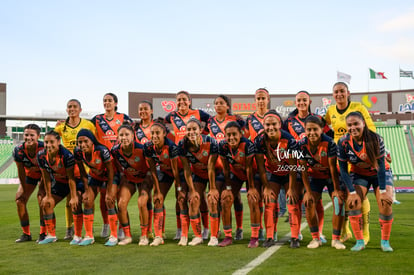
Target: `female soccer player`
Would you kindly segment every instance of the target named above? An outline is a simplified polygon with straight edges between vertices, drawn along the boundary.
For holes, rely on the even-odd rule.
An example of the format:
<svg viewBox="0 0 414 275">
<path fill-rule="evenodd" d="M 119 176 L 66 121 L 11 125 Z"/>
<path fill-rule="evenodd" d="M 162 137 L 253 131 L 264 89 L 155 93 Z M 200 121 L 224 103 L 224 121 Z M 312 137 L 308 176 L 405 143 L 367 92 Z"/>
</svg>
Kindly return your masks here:
<svg viewBox="0 0 414 275">
<path fill-rule="evenodd" d="M 70 99 L 67 103 L 67 107 L 66 111 L 68 115 L 67 119 L 63 123 L 58 122 L 54 130 L 60 135 L 63 144 L 73 155 L 76 145 L 76 141 L 77 133 L 82 129 L 87 129 L 91 130 L 96 135 L 96 129 L 94 125 L 88 120 L 81 118 L 80 114 L 82 110 L 80 101 L 76 99 Z M 73 228 L 72 226 L 73 222 L 71 208 L 69 205 L 70 195 L 68 195 L 66 199 L 65 218 L 66 216 L 66 234 L 64 238 L 66 240 L 72 239 L 73 235 Z M 79 168 L 75 166 L 75 177 L 80 178 Z M 104 220 L 106 218 L 103 216 Z"/>
<path fill-rule="evenodd" d="M 179 151 L 177 145 L 166 137 L 167 133 L 167 129 L 163 122 L 155 121 L 151 128 L 151 140 L 144 144 L 144 154 L 149 166 L 155 188 L 154 193 L 154 229 L 155 237 L 150 246 L 158 246 L 164 243 L 162 232 L 164 221 L 163 204 L 163 200 L 166 196 L 173 182 L 175 182 L 176 192 L 176 196 L 177 198 L 177 193 L 183 190 L 186 184 L 184 178 L 180 176 L 179 169 L 183 167 L 179 161 Z M 179 245 L 183 246 L 187 245 L 188 225 L 188 214 L 184 210 L 180 215 L 183 230 L 180 239 Z M 157 167 L 159 164 L 159 170 Z"/>
<path fill-rule="evenodd" d="M 132 120 L 125 114 L 117 112 L 118 99 L 116 95 L 112 93 L 106 93 L 103 98 L 103 102 L 105 113 L 103 114 L 97 115 L 90 121 L 95 125 L 97 133 L 97 138 L 98 142 L 104 145 L 109 149 L 112 149 L 113 145 L 117 143 L 117 137 L 118 129 L 124 122 L 132 124 Z M 109 234 L 109 230 L 108 211 L 106 208 L 105 198 L 106 192 L 106 187 L 100 189 L 100 207 L 102 215 L 104 218 L 104 226 L 102 230 L 101 236 L 106 238 Z M 123 238 L 123 232 L 119 231 L 118 237 Z"/>
<path fill-rule="evenodd" d="M 349 192 L 347 202 L 349 210 L 349 219 L 355 236 L 357 240 L 356 244 L 350 251 L 359 251 L 365 248 L 361 225 L 362 223 L 361 203 L 366 197 L 367 192 L 371 186 L 373 187 L 379 208 L 379 220 L 381 227 L 381 249 L 385 252 L 392 252 L 393 250 L 390 245 L 389 241 L 393 219 L 392 210 L 392 176 L 389 170 L 389 165 L 385 160 L 385 147 L 382 138 L 377 134 L 369 129 L 366 123 L 363 115 L 359 112 L 351 112 L 346 117 L 346 122 L 348 133 L 338 141 L 338 157 L 341 175 Z M 351 166 L 351 174 L 348 173 L 348 162 Z"/>
<path fill-rule="evenodd" d="M 41 201 L 44 196 L 44 186 L 41 180 L 41 174 L 36 157 L 38 152 L 44 149 L 44 145 L 43 142 L 38 140 L 40 136 L 40 127 L 35 124 L 29 124 L 24 127 L 23 137 L 24 135 L 24 142 L 21 144 L 16 146 L 13 151 L 13 157 L 17 167 L 20 184 L 17 191 L 15 200 L 16 202 L 18 215 L 23 232 L 20 238 L 16 240 L 16 243 L 24 242 L 32 240 L 30 228 L 29 217 L 27 209 L 27 203 L 31 195 L 38 184 L 39 186 L 37 197 L 40 213 L 40 234 L 37 242 L 42 241 L 46 235 L 46 230 L 43 218 L 43 214 L 41 208 Z"/>
<path fill-rule="evenodd" d="M 257 247 L 259 243 L 258 239 L 259 235 L 260 221 L 260 215 L 259 202 L 261 198 L 259 191 L 260 184 L 258 179 L 255 181 L 256 165 L 254 158 L 255 151 L 254 144 L 249 140 L 243 137 L 242 131 L 240 125 L 236 122 L 232 121 L 227 124 L 225 128 L 225 135 L 226 139 L 220 142 L 219 147 L 219 154 L 223 164 L 226 189 L 221 193 L 221 200 L 223 219 L 223 227 L 225 235 L 225 239 L 217 245 L 223 247 L 232 244 L 232 234 L 231 211 L 231 207 L 233 203 L 234 196 L 238 194 L 243 183 L 246 181 L 249 189 L 247 195 L 250 210 L 251 230 L 252 230 L 251 237 L 248 247 L 253 248 Z"/>
<path fill-rule="evenodd" d="M 203 133 L 208 134 L 207 123 L 210 118 L 209 114 L 201 110 L 195 110 L 191 108 L 191 98 L 189 93 L 185 91 L 181 91 L 176 94 L 176 100 L 177 110 L 170 113 L 165 117 L 165 121 L 171 124 L 173 128 L 175 136 L 175 142 L 177 145 L 179 141 L 183 139 L 186 134 L 186 125 L 189 119 L 193 117 L 205 124 L 203 128 Z M 204 227 L 203 234 L 204 238 L 207 233 L 208 236 L 208 211 L 206 202 L 201 202 L 201 209 L 203 217 L 203 223 Z M 181 228 L 179 214 L 179 206 L 177 201 L 176 210 L 177 226 L 177 230 L 176 235 L 174 239 L 179 239 L 181 234 Z"/>
<path fill-rule="evenodd" d="M 298 141 L 305 136 L 305 121 L 307 117 L 312 116 L 316 116 L 311 111 L 310 105 L 312 101 L 311 101 L 309 93 L 306 91 L 299 91 L 295 97 L 295 101 L 296 109 L 289 114 L 283 125 L 283 129 L 287 131 Z M 322 199 L 316 202 L 316 207 L 319 223 L 320 240 L 324 243 L 326 243 L 325 236 L 322 234 L 324 221 L 324 208 L 322 203 Z M 320 116 L 316 115 L 321 118 L 324 125 L 323 130 L 324 133 L 331 137 L 333 136 L 333 132 L 326 123 L 324 119 Z M 297 183 L 303 184 L 302 182 L 301 173 L 297 173 Z"/>
<path fill-rule="evenodd" d="M 340 188 L 337 166 L 337 147 L 332 138 L 328 137 L 323 131 L 325 124 L 318 116 L 311 115 L 306 118 L 305 123 L 305 137 L 298 141 L 299 159 L 299 165 L 303 168 L 302 173 L 302 177 L 303 183 L 307 191 L 304 196 L 304 203 L 306 207 L 306 215 L 313 240 L 306 246 L 309 248 L 316 248 L 322 245 L 320 238 L 320 228 L 318 228 L 318 220 L 319 216 L 315 212 L 315 206 L 321 199 L 323 188 L 327 187 L 333 203 L 334 207 L 332 222 L 333 229 L 331 246 L 337 249 L 345 249 L 345 245 L 340 242 L 340 232 L 342 225 L 342 221 L 343 203 L 344 195 Z"/>
<path fill-rule="evenodd" d="M 279 114 L 273 110 L 269 110 L 264 117 L 264 131 L 256 137 L 255 143 L 256 151 L 256 158 L 259 175 L 264 188 L 263 193 L 265 204 L 265 214 L 266 240 L 263 244 L 264 247 L 269 247 L 275 244 L 275 228 L 277 224 L 278 217 L 275 211 L 280 190 L 283 186 L 287 193 L 289 200 L 288 209 L 290 216 L 291 238 L 290 248 L 298 248 L 300 244 L 298 239 L 300 230 L 301 211 L 300 208 L 301 203 L 300 196 L 302 189 L 301 185 L 296 184 L 296 174 L 298 170 L 296 158 L 293 154 L 296 147 L 295 139 L 287 132 L 281 129 L 282 124 L 282 120 Z"/>
<path fill-rule="evenodd" d="M 111 234 L 109 240 L 104 244 L 108 246 L 113 246 L 117 244 L 117 215 L 115 206 L 116 190 L 116 185 L 113 186 L 114 169 L 113 168 L 112 157 L 108 148 L 99 143 L 92 132 L 86 129 L 81 129 L 77 136 L 77 141 L 78 147 L 75 148 L 74 155 L 79 167 L 85 187 L 85 191 L 83 195 L 84 210 L 83 213 L 83 219 L 85 230 L 85 236 L 82 240 L 80 236 L 74 236 L 72 244 L 78 244 L 82 246 L 90 245 L 94 243 L 93 229 L 94 215 L 94 202 L 99 190 L 102 186 L 106 185 L 107 189 L 107 204 L 109 221 Z M 89 175 L 87 175 L 83 165 L 85 163 L 89 168 Z"/>
<path fill-rule="evenodd" d="M 251 141 L 254 142 L 259 133 L 263 131 L 264 127 L 263 126 L 264 115 L 268 112 L 270 104 L 270 95 L 267 89 L 263 88 L 256 89 L 255 95 L 256 111 L 248 116 L 246 122 L 246 130 L 245 137 L 250 138 Z M 264 210 L 262 201 L 259 202 L 260 212 L 260 223 L 259 240 L 266 240 L 263 233 L 262 218 Z M 258 190 L 261 192 L 262 188 L 261 186 Z M 242 210 L 242 204 L 241 207 Z M 237 239 L 237 233 L 236 236 Z"/>
<path fill-rule="evenodd" d="M 70 205 L 73 211 L 74 227 L 74 234 L 81 237 L 83 218 L 81 203 L 81 193 L 83 190 L 83 185 L 80 181 L 77 185 L 74 175 L 74 169 L 75 161 L 73 155 L 65 148 L 60 143 L 61 141 L 58 133 L 52 130 L 46 133 L 44 140 L 45 149 L 39 152 L 37 156 L 37 160 L 42 173 L 46 194 L 42 201 L 43 216 L 47 230 L 47 235 L 44 240 L 37 242 L 40 244 L 45 244 L 57 241 L 55 229 L 55 224 L 54 207 L 70 193 L 71 194 Z"/>
<path fill-rule="evenodd" d="M 325 118 L 328 125 L 330 125 L 334 132 L 334 141 L 337 143 L 340 138 L 347 133 L 347 126 L 345 122 L 345 118 L 349 113 L 357 111 L 361 113 L 363 116 L 368 128 L 373 131 L 377 130 L 366 108 L 359 102 L 352 102 L 350 99 L 350 92 L 346 83 L 342 82 L 336 82 L 333 87 L 333 97 L 336 103 L 336 104 L 329 106 Z M 363 232 L 365 244 L 369 242 L 370 235 L 369 232 L 369 220 L 370 204 L 368 199 L 365 199 L 362 204 L 363 228 Z M 353 236 L 349 228 L 349 222 L 346 220 L 342 229 L 342 234 L 341 241 L 344 242 Z"/>
<path fill-rule="evenodd" d="M 139 195 L 138 198 L 138 205 L 140 216 L 141 235 L 139 243 L 140 246 L 145 246 L 149 244 L 149 240 L 147 236 L 149 219 L 149 213 L 147 205 L 151 190 L 151 184 L 148 166 L 145 160 L 143 145 L 136 142 L 133 128 L 129 125 L 122 125 L 118 130 L 118 135 L 119 143 L 112 148 L 112 153 L 119 171 L 121 171 L 120 199 L 118 204 L 120 213 L 119 216 L 121 224 L 126 236 L 124 240 L 120 241 L 118 245 L 126 245 L 132 242 L 132 238 L 130 230 L 130 226 L 128 218 L 127 209 L 128 203 L 138 188 Z M 158 193 L 159 188 L 156 184 L 156 193 Z"/>
<path fill-rule="evenodd" d="M 218 151 L 217 143 L 214 138 L 207 136 L 201 134 L 202 130 L 200 121 L 192 117 L 186 124 L 187 134 L 184 139 L 179 142 L 180 156 L 184 169 L 184 173 L 187 184 L 190 191 L 188 194 L 195 199 L 189 199 L 190 205 L 190 219 L 193 229 L 201 228 L 200 219 L 200 201 L 206 201 L 205 192 L 209 178 L 209 169 L 215 170 L 216 168 L 220 168 L 220 164 L 217 163 Z M 218 210 L 211 216 L 212 236 L 208 246 L 215 246 L 219 243 L 217 237 L 218 231 Z M 196 236 L 190 244 L 190 245 L 202 243 L 201 232 L 197 231 Z M 191 189 L 195 189 L 199 197 L 195 197 L 192 193 Z"/>
</svg>

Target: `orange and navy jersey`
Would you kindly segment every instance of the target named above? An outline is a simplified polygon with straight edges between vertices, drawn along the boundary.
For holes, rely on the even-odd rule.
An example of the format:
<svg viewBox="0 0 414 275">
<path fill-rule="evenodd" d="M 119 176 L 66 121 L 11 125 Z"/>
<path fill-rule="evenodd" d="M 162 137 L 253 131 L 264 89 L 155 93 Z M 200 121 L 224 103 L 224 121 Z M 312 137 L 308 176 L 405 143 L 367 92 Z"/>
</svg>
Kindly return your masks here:
<svg viewBox="0 0 414 275">
<path fill-rule="evenodd" d="M 207 113 L 201 110 L 196 110 L 190 109 L 186 115 L 181 115 L 178 111 L 174 111 L 170 113 L 165 117 L 165 121 L 172 124 L 175 135 L 175 142 L 177 145 L 179 141 L 183 139 L 186 134 L 186 125 L 188 121 L 192 118 L 196 118 L 197 119 L 201 122 L 203 122 L 207 123 L 210 117 L 211 116 Z"/>
<path fill-rule="evenodd" d="M 143 182 L 149 170 L 149 168 L 144 155 L 144 146 L 134 141 L 132 154 L 130 156 L 126 156 L 123 152 L 120 144 L 116 144 L 112 149 L 111 152 L 115 160 L 122 168 L 124 174 L 128 181 L 135 183 L 139 183 Z"/>
<path fill-rule="evenodd" d="M 117 142 L 117 135 L 118 129 L 125 121 L 132 124 L 132 120 L 125 114 L 119 113 L 115 113 L 114 117 L 110 120 L 107 119 L 105 114 L 96 115 L 91 121 L 95 125 L 96 129 L 97 137 L 98 142 L 104 145 L 110 150 Z"/>
<path fill-rule="evenodd" d="M 322 179 L 326 179 L 331 178 L 330 171 L 329 163 L 329 159 L 336 158 L 337 154 L 337 147 L 333 139 L 326 135 L 322 133 L 320 142 L 316 149 L 316 151 L 312 152 L 308 138 L 306 137 L 297 142 L 297 146 L 299 154 L 298 159 L 306 161 L 308 169 L 308 174 L 313 178 Z"/>
<path fill-rule="evenodd" d="M 140 124 L 138 126 L 135 133 L 136 141 L 141 144 L 144 144 L 150 140 L 151 140 L 151 134 L 150 129 L 151 131 L 151 126 L 153 125 L 153 121 L 151 121 L 151 122 L 148 126 L 144 127 Z"/>
<path fill-rule="evenodd" d="M 68 182 L 67 172 L 66 170 L 75 166 L 75 160 L 73 154 L 67 149 L 61 145 L 59 145 L 59 149 L 57 154 L 53 163 L 50 162 L 46 149 L 39 152 L 37 156 L 37 160 L 40 168 L 48 172 L 52 180 L 58 182 L 67 184 Z"/>
<path fill-rule="evenodd" d="M 42 151 L 44 148 L 44 144 L 42 141 L 38 141 L 36 150 L 35 151 L 35 155 L 32 159 L 29 155 L 28 151 L 27 151 L 25 143 L 16 146 L 13 151 L 13 157 L 15 162 L 19 162 L 23 164 L 26 176 L 27 176 L 34 179 L 40 179 L 41 177 L 41 172 L 38 164 L 37 157 L 38 152 Z"/>
<path fill-rule="evenodd" d="M 289 174 L 289 169 L 280 169 L 286 165 L 289 165 L 289 160 L 297 149 L 297 145 L 295 140 L 291 134 L 281 129 L 278 140 L 279 140 L 277 145 L 268 147 L 265 142 L 266 142 L 264 134 L 258 136 L 255 141 L 256 154 L 263 154 L 265 158 L 265 167 L 267 171 L 275 175 L 281 176 Z"/>
<path fill-rule="evenodd" d="M 316 116 L 320 118 L 324 124 L 323 132 L 326 133 L 331 130 L 330 129 L 328 125 L 327 125 L 325 121 L 321 116 L 310 113 L 306 118 L 301 118 L 296 114 L 289 115 L 287 119 L 285 121 L 283 125 L 283 129 L 288 132 L 294 137 L 296 141 L 300 140 L 305 137 L 305 121 L 308 116 Z"/>
<path fill-rule="evenodd" d="M 155 146 L 152 141 L 150 141 L 144 144 L 144 154 L 146 158 L 150 158 L 154 160 L 156 164 L 159 164 L 160 170 L 172 177 L 174 176 L 172 171 L 171 160 L 178 158 L 178 167 L 182 169 L 182 164 L 179 158 L 179 151 L 178 147 L 174 142 L 167 138 L 164 138 L 164 146 L 159 151 Z"/>
<path fill-rule="evenodd" d="M 112 157 L 109 150 L 105 146 L 99 145 L 96 146 L 94 145 L 91 159 L 88 161 L 87 157 L 86 157 L 84 152 L 78 147 L 75 148 L 74 153 L 75 160 L 82 161 L 89 167 L 89 175 L 93 178 L 100 181 L 108 181 L 108 172 L 105 163 L 110 162 L 112 163 Z"/>
<path fill-rule="evenodd" d="M 259 134 L 260 133 L 264 130 L 264 126 L 263 125 L 264 121 L 264 117 L 259 116 L 256 112 L 249 115 L 246 120 L 246 137 L 250 137 L 250 141 L 254 141 Z"/>
<path fill-rule="evenodd" d="M 253 157 L 252 167 L 253 169 L 253 173 L 257 172 L 256 171 L 256 163 L 254 157 L 255 152 L 256 154 L 254 143 L 244 137 L 241 137 L 239 145 L 236 150 L 231 149 L 230 145 L 228 144 L 226 140 L 222 140 L 219 144 L 219 148 L 218 151 L 220 156 L 227 160 L 229 164 L 231 172 L 237 177 L 241 180 L 245 181 L 249 179 L 247 179 L 246 166 L 247 160 L 249 157 Z"/>
<path fill-rule="evenodd" d="M 202 141 L 197 152 L 191 152 L 185 148 L 185 139 L 181 140 L 178 145 L 179 151 L 179 155 L 188 159 L 189 163 L 190 163 L 192 172 L 198 176 L 204 179 L 208 179 L 208 161 L 210 156 L 218 153 L 218 145 L 215 139 L 209 136 L 202 135 Z M 216 162 L 216 169 L 222 169 L 220 162 Z"/>
<path fill-rule="evenodd" d="M 353 173 L 364 176 L 373 176 L 377 175 L 377 170 L 373 168 L 372 164 L 369 160 L 367 156 L 365 142 L 364 140 L 361 146 L 355 141 L 353 139 L 351 135 L 348 133 L 340 139 L 339 138 L 338 145 L 337 155 L 339 161 L 347 161 L 351 166 L 351 173 Z M 378 159 L 385 156 L 385 146 L 382 138 L 378 134 L 377 136 L 379 143 L 379 154 L 377 158 Z M 385 162 L 385 170 L 389 170 L 390 166 L 388 162 Z"/>
<path fill-rule="evenodd" d="M 234 121 L 238 122 L 238 123 L 244 132 L 245 130 L 245 122 L 240 116 L 232 115 L 227 115 L 223 121 L 219 121 L 216 117 L 217 116 L 211 117 L 208 121 L 207 126 L 209 130 L 210 136 L 214 138 L 219 142 L 225 139 L 225 127 L 229 122 Z"/>
</svg>

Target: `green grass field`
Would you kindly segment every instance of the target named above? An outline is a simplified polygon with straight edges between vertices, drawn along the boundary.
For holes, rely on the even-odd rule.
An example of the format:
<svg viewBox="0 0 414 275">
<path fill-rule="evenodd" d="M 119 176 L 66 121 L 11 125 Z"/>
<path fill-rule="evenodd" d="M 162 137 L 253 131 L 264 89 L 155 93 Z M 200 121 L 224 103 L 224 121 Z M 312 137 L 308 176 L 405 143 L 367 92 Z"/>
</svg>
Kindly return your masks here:
<svg viewBox="0 0 414 275">
<path fill-rule="evenodd" d="M 227 248 L 207 247 L 207 243 L 197 247 L 180 247 L 171 239 L 175 233 L 175 220 L 174 201 L 170 195 L 167 199 L 167 239 L 164 245 L 159 247 L 139 247 L 137 243 L 139 236 L 138 210 L 136 204 L 136 194 L 131 201 L 129 207 L 134 243 L 127 246 L 107 247 L 103 245 L 105 240 L 99 237 L 102 221 L 99 210 L 95 216 L 95 244 L 87 247 L 70 246 L 68 241 L 63 241 L 65 229 L 63 202 L 56 209 L 58 242 L 43 246 L 37 245 L 35 241 L 17 244 L 13 241 L 21 235 L 14 198 L 17 185 L 0 185 L 0 274 L 42 273 L 47 274 L 135 274 L 139 273 L 148 274 L 230 274 L 244 266 L 266 250 L 261 247 L 252 250 L 247 248 L 250 233 L 248 207 L 245 202 L 244 229 L 244 240 L 236 242 Z M 306 249 L 306 245 L 311 239 L 308 229 L 303 230 L 304 238 L 301 249 L 292 250 L 285 244 L 265 262 L 253 270 L 251 274 L 307 274 L 311 273 L 326 274 L 408 274 L 414 272 L 414 255 L 412 247 L 414 238 L 414 216 L 412 212 L 414 208 L 414 194 L 397 194 L 402 205 L 394 205 L 394 222 L 391 237 L 391 243 L 394 249 L 394 253 L 383 253 L 380 249 L 380 229 L 378 221 L 378 213 L 373 194 L 371 192 L 371 240 L 366 249 L 358 254 L 348 251 L 355 241 L 346 242 L 347 250 L 338 251 L 327 245 L 315 250 Z M 29 203 L 32 236 L 36 240 L 39 230 L 37 204 L 33 196 Z M 332 207 L 326 211 L 324 232 L 330 245 Z M 280 238 L 289 232 L 288 223 L 284 222 L 285 218 L 280 218 L 278 229 Z M 407 181 L 398 186 L 410 186 Z M 327 194 L 323 194 L 326 202 Z"/>
</svg>

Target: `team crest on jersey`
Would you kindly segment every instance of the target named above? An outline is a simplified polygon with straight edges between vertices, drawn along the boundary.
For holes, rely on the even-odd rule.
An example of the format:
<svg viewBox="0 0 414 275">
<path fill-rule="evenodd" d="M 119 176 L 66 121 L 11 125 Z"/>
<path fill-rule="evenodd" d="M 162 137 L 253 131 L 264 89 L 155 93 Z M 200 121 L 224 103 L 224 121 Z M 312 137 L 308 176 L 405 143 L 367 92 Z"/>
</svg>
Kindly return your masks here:
<svg viewBox="0 0 414 275">
<path fill-rule="evenodd" d="M 203 149 L 202 155 L 206 157 L 208 156 L 208 152 L 204 150 Z"/>
<path fill-rule="evenodd" d="M 216 135 L 217 139 L 224 139 L 224 134 L 223 133 L 219 133 Z"/>
<path fill-rule="evenodd" d="M 137 155 L 135 158 L 135 162 L 139 162 L 140 160 L 140 159 Z"/>
<path fill-rule="evenodd" d="M 181 132 L 186 130 L 186 126 L 182 126 L 179 128 L 179 132 L 180 130 Z"/>
<path fill-rule="evenodd" d="M 241 151 L 239 155 L 241 156 L 239 157 L 244 157 L 246 155 L 242 152 Z"/>
<path fill-rule="evenodd" d="M 71 131 L 72 136 L 73 135 L 77 134 L 77 130 L 73 129 Z"/>
<path fill-rule="evenodd" d="M 101 162 L 100 158 L 99 160 L 98 158 L 95 162 L 96 164 L 100 164 Z"/>
<path fill-rule="evenodd" d="M 324 157 L 328 155 L 327 154 L 325 151 L 322 151 L 320 155 L 322 156 L 320 157 Z"/>
<path fill-rule="evenodd" d="M 365 161 L 367 158 L 367 154 L 366 153 L 362 153 L 360 156 L 360 159 Z"/>
<path fill-rule="evenodd" d="M 109 136 L 113 136 L 114 134 L 115 133 L 111 130 L 109 130 L 105 132 L 105 135 Z"/>
<path fill-rule="evenodd" d="M 116 124 L 121 124 L 121 122 L 118 118 L 116 121 Z"/>
<path fill-rule="evenodd" d="M 168 159 L 168 154 L 166 152 L 164 155 L 164 159 Z"/>
</svg>

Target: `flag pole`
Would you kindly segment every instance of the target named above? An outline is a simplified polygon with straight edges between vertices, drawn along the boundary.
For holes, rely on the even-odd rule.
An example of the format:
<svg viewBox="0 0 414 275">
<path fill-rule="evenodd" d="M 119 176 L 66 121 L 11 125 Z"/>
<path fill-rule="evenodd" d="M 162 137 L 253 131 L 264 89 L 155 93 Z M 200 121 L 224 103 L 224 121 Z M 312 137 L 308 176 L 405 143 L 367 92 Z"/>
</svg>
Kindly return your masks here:
<svg viewBox="0 0 414 275">
<path fill-rule="evenodd" d="M 401 90 L 401 77 L 400 73 L 401 69 L 399 64 L 398 78 L 399 76 L 399 90 Z"/>
</svg>

